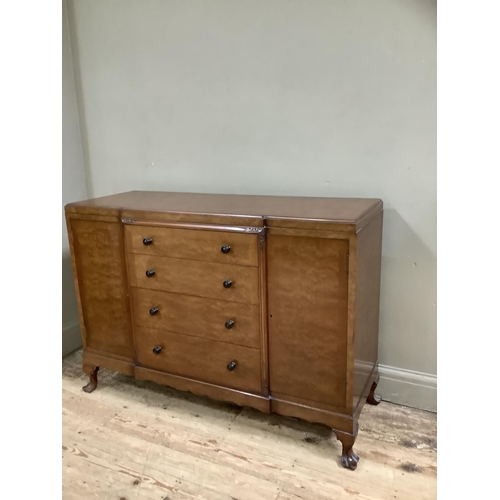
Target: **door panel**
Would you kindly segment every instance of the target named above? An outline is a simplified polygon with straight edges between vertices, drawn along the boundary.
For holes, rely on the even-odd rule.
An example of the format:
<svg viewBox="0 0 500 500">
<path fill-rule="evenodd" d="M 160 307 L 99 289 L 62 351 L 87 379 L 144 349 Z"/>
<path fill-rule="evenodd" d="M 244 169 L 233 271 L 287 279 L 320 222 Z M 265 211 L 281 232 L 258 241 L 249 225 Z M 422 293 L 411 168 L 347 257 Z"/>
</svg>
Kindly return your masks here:
<svg viewBox="0 0 500 500">
<path fill-rule="evenodd" d="M 269 234 L 267 245 L 269 351 L 270 391 L 306 400 L 343 408 L 346 404 L 347 291 L 347 270 L 348 240 L 274 235 Z"/>
<path fill-rule="evenodd" d="M 126 357 L 134 357 L 134 352 L 124 253 L 122 224 L 118 222 L 109 222 L 69 218 L 73 242 L 73 254 L 77 275 L 78 291 L 85 330 L 84 335 L 85 342 L 84 347 Z"/>
</svg>

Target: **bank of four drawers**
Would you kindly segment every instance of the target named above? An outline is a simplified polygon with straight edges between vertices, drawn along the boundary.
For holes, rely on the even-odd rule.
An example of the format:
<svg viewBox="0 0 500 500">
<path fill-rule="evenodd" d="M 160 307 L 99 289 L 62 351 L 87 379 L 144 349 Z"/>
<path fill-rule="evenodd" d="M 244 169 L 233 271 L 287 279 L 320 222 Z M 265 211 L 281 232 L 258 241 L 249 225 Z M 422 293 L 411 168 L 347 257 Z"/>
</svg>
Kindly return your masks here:
<svg viewBox="0 0 500 500">
<path fill-rule="evenodd" d="M 258 240 L 257 235 L 219 231 L 184 229 L 165 227 L 125 225 L 125 244 L 134 321 L 138 363 L 146 367 L 215 384 L 251 392 L 260 392 L 261 383 L 260 366 L 260 350 Z"/>
</svg>

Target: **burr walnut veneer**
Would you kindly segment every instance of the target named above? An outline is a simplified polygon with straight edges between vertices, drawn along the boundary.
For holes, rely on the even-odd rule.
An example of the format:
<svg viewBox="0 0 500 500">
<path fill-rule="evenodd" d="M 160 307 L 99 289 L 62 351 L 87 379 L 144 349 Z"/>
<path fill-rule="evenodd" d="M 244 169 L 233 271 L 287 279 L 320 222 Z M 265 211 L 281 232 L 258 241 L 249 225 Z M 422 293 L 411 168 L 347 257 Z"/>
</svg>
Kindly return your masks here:
<svg viewBox="0 0 500 500">
<path fill-rule="evenodd" d="M 99 366 L 199 394 L 331 426 L 343 446 L 342 465 L 355 470 L 359 459 L 352 449 L 358 428 L 358 418 L 365 401 L 376 405 L 380 400 L 374 393 L 378 380 L 378 319 L 383 205 L 380 199 L 348 199 L 192 194 L 137 191 L 69 204 L 65 207 L 80 316 L 84 370 L 90 379 L 84 390 L 91 393 L 96 387 Z"/>
</svg>

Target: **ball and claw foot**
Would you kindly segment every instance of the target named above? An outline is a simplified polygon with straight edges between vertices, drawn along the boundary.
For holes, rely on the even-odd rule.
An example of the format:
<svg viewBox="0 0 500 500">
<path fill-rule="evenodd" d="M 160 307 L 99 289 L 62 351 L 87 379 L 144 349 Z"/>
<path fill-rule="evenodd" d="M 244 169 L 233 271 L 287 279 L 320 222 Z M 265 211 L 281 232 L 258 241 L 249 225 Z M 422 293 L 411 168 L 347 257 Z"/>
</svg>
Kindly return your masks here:
<svg viewBox="0 0 500 500">
<path fill-rule="evenodd" d="M 84 365 L 83 370 L 89 378 L 89 381 L 87 385 L 86 385 L 82 388 L 84 392 L 90 393 L 94 391 L 96 389 L 97 385 L 97 373 L 99 369 L 100 368 L 95 366 L 89 365 Z"/>
<path fill-rule="evenodd" d="M 342 432 L 335 432 L 337 438 L 342 444 L 342 453 L 341 462 L 342 466 L 348 469 L 352 470 L 356 470 L 359 460 L 359 458 L 352 449 L 356 438 L 356 435 L 347 434 Z"/>
<path fill-rule="evenodd" d="M 377 382 L 373 382 L 371 389 L 366 401 L 370 404 L 373 405 L 378 405 L 382 400 L 381 396 L 375 394 L 375 391 L 377 386 Z"/>
<path fill-rule="evenodd" d="M 355 454 L 352 448 L 348 451 L 346 452 L 343 446 L 343 451 L 341 459 L 341 464 L 342 462 L 343 467 L 347 468 L 351 470 L 355 470 L 359 461 L 359 457 Z"/>
</svg>

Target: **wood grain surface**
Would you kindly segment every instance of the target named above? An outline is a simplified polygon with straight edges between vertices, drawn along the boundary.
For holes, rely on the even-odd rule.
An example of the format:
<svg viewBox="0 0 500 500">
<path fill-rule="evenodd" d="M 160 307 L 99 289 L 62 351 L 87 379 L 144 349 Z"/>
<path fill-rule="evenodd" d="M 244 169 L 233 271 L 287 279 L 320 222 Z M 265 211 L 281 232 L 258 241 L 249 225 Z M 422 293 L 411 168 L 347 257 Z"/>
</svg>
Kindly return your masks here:
<svg viewBox="0 0 500 500">
<path fill-rule="evenodd" d="M 372 221 L 357 234 L 356 243 L 355 275 L 356 281 L 355 289 L 354 320 L 354 349 L 352 354 L 354 358 L 353 379 L 353 409 L 357 406 L 368 382 L 370 374 L 378 360 L 379 303 L 380 295 L 381 265 L 382 229 L 383 219 L 381 211 Z"/>
<path fill-rule="evenodd" d="M 142 328 L 136 328 L 137 358 L 141 365 L 172 374 L 179 375 L 222 386 L 255 393 L 261 393 L 260 360 L 260 350 L 174 333 L 166 331 Z M 231 372 L 226 366 L 232 361 L 236 361 L 236 367 Z M 161 347 L 161 351 L 158 355 L 153 353 L 153 348 L 157 346 Z"/>
<path fill-rule="evenodd" d="M 436 496 L 436 414 L 382 402 L 379 406 L 366 406 L 361 415 L 356 448 L 360 460 L 356 473 L 345 469 L 339 463 L 341 444 L 327 427 L 277 415 L 271 415 L 175 390 L 102 369 L 99 373 L 99 388 L 90 395 L 80 389 L 88 381 L 81 369 L 81 350 L 63 359 L 62 401 L 62 495 L 65 500 L 96 498 L 107 500 L 134 499 L 169 500 L 355 500 L 434 500 Z"/>
<path fill-rule="evenodd" d="M 269 353 L 270 391 L 338 407 L 345 407 L 347 373 L 346 368 L 347 315 L 347 254 L 349 246 L 348 240 L 342 240 L 274 235 L 270 234 L 267 241 Z"/>
<path fill-rule="evenodd" d="M 260 348 L 260 313 L 259 306 L 191 296 L 166 292 L 132 287 L 131 292 L 134 320 L 136 325 L 149 328 L 163 329 L 171 331 L 249 347 Z M 233 326 L 229 329 L 224 325 L 230 320 L 234 322 Z M 159 310 L 152 316 L 150 311 L 154 306 Z"/>
<path fill-rule="evenodd" d="M 257 236 L 253 234 L 242 234 L 231 232 L 183 229 L 138 225 L 125 225 L 125 246 L 127 252 L 149 255 L 155 255 L 194 260 L 253 266 L 258 266 L 258 247 Z M 144 238 L 151 238 L 153 242 L 148 245 L 144 245 Z M 228 254 L 221 251 L 222 246 L 230 246 Z"/>
<path fill-rule="evenodd" d="M 132 358 L 134 353 L 129 297 L 127 295 L 127 280 L 123 236 L 123 226 L 120 221 L 91 220 L 67 217 L 69 235 L 77 297 L 78 299 L 83 341 L 88 348 Z"/>
<path fill-rule="evenodd" d="M 154 382 L 160 384 L 179 390 L 206 397 L 219 401 L 224 401 L 231 404 L 253 408 L 265 413 L 270 413 L 270 402 L 268 398 L 263 395 L 226 387 L 177 375 L 170 374 L 149 368 L 136 366 L 134 370 L 136 379 Z"/>
<path fill-rule="evenodd" d="M 243 195 L 133 191 L 115 195 L 67 204 L 66 212 L 105 214 L 115 214 L 133 218 L 170 220 L 192 222 L 205 222 L 247 225 L 261 225 L 264 217 L 268 226 L 289 227 L 303 227 L 302 222 L 306 221 L 306 228 L 331 228 L 332 224 L 345 225 L 352 225 L 354 231 L 362 227 L 372 214 L 382 210 L 382 201 L 378 199 L 356 198 L 333 198 Z"/>
<path fill-rule="evenodd" d="M 259 279 L 258 268 L 254 267 L 194 261 L 128 253 L 127 259 L 129 274 L 129 282 L 131 286 L 210 298 L 252 304 L 259 304 Z M 148 278 L 145 272 L 152 268 L 155 272 L 154 276 Z M 227 280 L 233 281 L 230 288 L 225 288 L 222 283 Z"/>
</svg>

